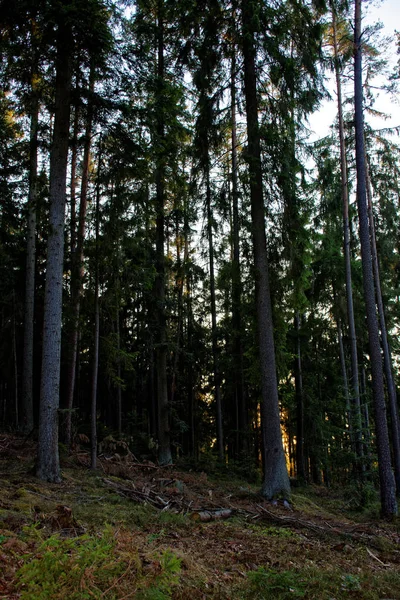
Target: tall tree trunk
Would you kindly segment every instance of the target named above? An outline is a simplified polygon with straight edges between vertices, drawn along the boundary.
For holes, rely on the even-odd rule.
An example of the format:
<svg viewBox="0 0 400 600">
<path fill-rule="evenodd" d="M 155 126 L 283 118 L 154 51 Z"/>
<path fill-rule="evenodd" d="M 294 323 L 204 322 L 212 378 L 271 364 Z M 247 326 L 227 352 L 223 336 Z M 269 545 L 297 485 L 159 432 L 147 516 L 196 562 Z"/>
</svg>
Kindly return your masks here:
<svg viewBox="0 0 400 600">
<path fill-rule="evenodd" d="M 296 411 L 297 415 L 296 422 L 296 471 L 298 480 L 304 482 L 306 479 L 304 449 L 304 400 L 302 374 L 301 346 L 300 329 L 300 317 L 297 312 L 294 319 L 295 339 L 296 346 L 295 353 L 295 363 L 294 367 L 295 381 Z"/>
<path fill-rule="evenodd" d="M 40 401 L 39 436 L 37 467 L 37 475 L 40 479 L 58 483 L 61 479 L 59 464 L 58 441 L 58 416 L 60 384 L 60 359 L 61 343 L 64 234 L 67 165 L 68 153 L 70 109 L 70 94 L 71 78 L 70 55 L 72 43 L 72 36 L 70 26 L 61 21 L 58 26 L 57 43 L 55 112 L 53 137 L 50 154 L 50 207 L 44 304 L 44 322 Z"/>
<path fill-rule="evenodd" d="M 97 398 L 98 376 L 99 352 L 100 309 L 99 296 L 99 236 L 100 214 L 100 183 L 101 161 L 102 148 L 100 139 L 99 146 L 99 150 L 97 174 L 96 197 L 95 230 L 95 282 L 94 305 L 95 326 L 94 337 L 93 362 L 92 373 L 91 400 L 91 469 L 95 470 L 97 466 Z"/>
<path fill-rule="evenodd" d="M 364 434 L 363 438 L 364 442 L 364 454 L 366 458 L 366 470 L 369 472 L 371 469 L 371 432 L 369 414 L 369 410 L 367 398 L 367 392 L 366 375 L 365 368 L 363 362 L 361 362 L 361 370 L 360 387 L 361 397 L 363 400 L 361 405 L 362 409 L 363 428 Z"/>
<path fill-rule="evenodd" d="M 75 86 L 77 96 L 74 108 L 73 133 L 72 132 L 71 149 L 70 178 L 70 240 L 71 262 L 73 262 L 76 250 L 76 238 L 77 234 L 76 227 L 76 187 L 77 179 L 76 175 L 77 165 L 78 143 L 79 125 L 79 78 L 77 74 Z"/>
<path fill-rule="evenodd" d="M 13 290 L 13 317 L 12 322 L 13 338 L 12 349 L 14 368 L 14 406 L 15 426 L 17 430 L 19 427 L 19 383 L 18 360 L 17 346 L 16 325 L 16 314 L 17 306 L 16 308 L 15 290 Z"/>
<path fill-rule="evenodd" d="M 341 321 L 339 317 L 336 318 L 338 335 L 339 355 L 340 361 L 342 374 L 343 384 L 343 391 L 345 400 L 346 412 L 346 421 L 348 425 L 350 433 L 350 439 L 352 439 L 352 424 L 350 402 L 346 364 L 345 354 L 344 349 L 342 329 Z"/>
<path fill-rule="evenodd" d="M 379 475 L 380 479 L 381 506 L 383 515 L 389 517 L 397 514 L 397 508 L 394 477 L 391 466 L 390 448 L 386 412 L 382 361 L 375 301 L 375 296 L 367 206 L 366 187 L 366 174 L 364 136 L 363 96 L 362 69 L 361 0 L 355 0 L 354 62 L 355 118 L 356 153 L 357 196 L 363 277 L 364 299 L 365 300 L 372 376 L 372 386 L 374 402 Z"/>
<path fill-rule="evenodd" d="M 366 167 L 368 209 L 372 254 L 372 259 L 376 296 L 381 334 L 381 339 L 384 358 L 384 369 L 387 387 L 391 429 L 393 460 L 397 496 L 400 496 L 400 434 L 399 417 L 397 403 L 397 395 L 393 375 L 391 354 L 388 341 L 385 313 L 383 302 L 380 280 L 380 275 L 378 257 L 376 243 L 376 239 L 372 201 L 372 193 L 368 167 Z"/>
<path fill-rule="evenodd" d="M 32 92 L 30 111 L 30 152 L 27 235 L 25 288 L 24 325 L 23 368 L 22 395 L 22 429 L 24 433 L 29 433 L 34 428 L 33 405 L 33 367 L 34 345 L 34 310 L 35 286 L 36 227 L 38 152 L 39 99 L 37 89 L 37 60 L 35 47 L 34 53 L 31 77 L 31 94 Z"/>
<path fill-rule="evenodd" d="M 207 162 L 206 171 L 206 200 L 207 222 L 207 230 L 209 249 L 210 288 L 210 296 L 212 327 L 212 349 L 214 377 L 214 391 L 216 407 L 216 428 L 218 456 L 220 461 L 224 461 L 223 423 L 222 416 L 222 409 L 220 387 L 219 359 L 218 355 L 217 334 L 217 320 L 216 309 L 215 286 L 214 259 L 213 230 L 213 222 L 211 204 L 211 190 L 210 183 L 209 162 Z M 209 160 L 207 155 L 207 161 Z"/>
<path fill-rule="evenodd" d="M 121 377 L 121 347 L 120 324 L 120 309 L 119 272 L 116 286 L 117 294 L 116 321 L 116 331 L 117 353 L 117 412 L 117 431 L 120 436 L 122 432 L 122 400 Z"/>
<path fill-rule="evenodd" d="M 160 465 L 171 464 L 172 460 L 170 441 L 169 412 L 167 377 L 167 339 L 165 305 L 165 258 L 164 254 L 165 232 L 165 186 L 164 182 L 165 174 L 165 158 L 162 148 L 165 135 L 164 110 L 163 104 L 164 98 L 164 41 L 163 0 L 158 0 L 157 49 L 158 53 L 157 68 L 157 136 L 158 140 L 156 178 L 156 279 L 154 289 L 156 303 L 157 332 L 155 365 L 157 382 L 158 432 L 158 457 Z"/>
<path fill-rule="evenodd" d="M 248 149 L 247 153 L 249 169 L 253 246 L 255 269 L 257 323 L 262 396 L 261 405 L 261 419 L 263 463 L 264 472 L 262 494 L 269 499 L 281 494 L 290 496 L 290 487 L 282 441 L 279 407 L 271 301 L 269 285 L 262 178 L 261 163 L 260 136 L 258 120 L 258 111 L 256 73 L 256 57 L 254 19 L 254 2 L 242 0 L 242 19 L 243 29 L 242 36 L 244 67 L 244 81 L 248 142 Z"/>
<path fill-rule="evenodd" d="M 177 323 L 176 342 L 172 368 L 171 387 L 171 405 L 173 405 L 177 388 L 177 379 L 182 335 L 183 323 L 183 284 L 184 280 L 183 271 L 183 267 L 181 257 L 181 241 L 179 229 L 179 218 L 177 212 L 175 227 L 176 251 L 177 255 L 176 260 L 176 282 L 177 304 Z"/>
<path fill-rule="evenodd" d="M 84 247 L 86 221 L 88 186 L 93 114 L 93 110 L 92 95 L 94 91 L 95 75 L 95 70 L 93 64 L 90 71 L 89 89 L 88 89 L 89 95 L 84 146 L 80 200 L 78 229 L 77 234 L 76 251 L 72 254 L 71 275 L 71 333 L 68 346 L 70 352 L 68 369 L 66 403 L 65 434 L 65 443 L 69 450 L 71 444 L 72 424 L 72 412 L 75 386 L 79 330 L 80 306 L 82 292 Z"/>
<path fill-rule="evenodd" d="M 184 206 L 184 267 L 186 290 L 185 296 L 186 300 L 187 328 L 186 348 L 188 352 L 192 354 L 193 342 L 193 328 L 192 289 L 192 276 L 190 266 L 189 238 L 190 234 L 189 213 L 188 201 L 185 197 Z M 187 381 L 188 422 L 189 426 L 189 450 L 193 458 L 197 463 L 198 453 L 197 444 L 196 415 L 196 402 L 194 386 L 194 371 L 192 359 L 190 357 L 188 366 Z"/>
<path fill-rule="evenodd" d="M 357 353 L 357 343 L 355 326 L 352 284 L 350 242 L 349 211 L 348 181 L 344 127 L 341 80 L 340 73 L 340 65 L 337 36 L 336 10 L 333 0 L 331 0 L 331 10 L 333 30 L 335 72 L 338 110 L 338 125 L 340 145 L 340 159 L 341 175 L 344 245 L 345 272 L 346 284 L 347 314 L 348 318 L 351 365 L 351 376 L 350 380 L 351 400 L 352 418 L 351 429 L 352 441 L 356 455 L 360 459 L 363 453 L 362 442 L 361 410 L 360 405 L 359 380 Z M 357 472 L 362 472 L 358 467 Z"/>
<path fill-rule="evenodd" d="M 246 433 L 247 425 L 247 418 L 244 394 L 243 375 L 242 319 L 241 314 L 241 295 L 242 291 L 240 264 L 240 233 L 238 191 L 238 175 L 236 109 L 236 53 L 235 40 L 232 44 L 231 79 L 231 116 L 232 128 L 231 141 L 232 163 L 232 235 L 233 249 L 232 272 L 232 314 L 234 365 L 234 377 L 236 409 L 238 417 L 237 421 L 238 438 L 236 446 L 237 451 L 243 452 L 248 450 Z M 234 13 L 233 26 L 235 21 Z"/>
</svg>

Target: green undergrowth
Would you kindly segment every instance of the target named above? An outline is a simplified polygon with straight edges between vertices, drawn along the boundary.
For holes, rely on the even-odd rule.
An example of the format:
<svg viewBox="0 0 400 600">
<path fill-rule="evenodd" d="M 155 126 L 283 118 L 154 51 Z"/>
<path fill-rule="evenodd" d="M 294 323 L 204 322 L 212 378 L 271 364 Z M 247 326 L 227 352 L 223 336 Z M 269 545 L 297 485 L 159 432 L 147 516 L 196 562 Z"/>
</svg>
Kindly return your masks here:
<svg viewBox="0 0 400 600">
<path fill-rule="evenodd" d="M 135 502 L 112 489 L 104 479 L 140 490 L 146 481 L 144 475 L 130 483 L 109 475 L 71 466 L 64 469 L 62 483 L 58 485 L 42 483 L 29 474 L 8 477 L 0 483 L 0 591 L 0 599 L 45 600 L 115 599 L 134 598 L 140 600 L 284 600 L 299 598 L 310 600 L 365 600 L 400 599 L 400 555 L 398 549 L 399 523 L 374 520 L 377 526 L 372 545 L 356 541 L 349 535 L 346 539 L 337 523 L 351 521 L 356 525 L 368 523 L 368 512 L 376 501 L 375 489 L 356 490 L 355 498 L 350 487 L 341 491 L 312 486 L 295 488 L 292 499 L 293 511 L 286 511 L 280 503 L 276 509 L 281 516 L 326 525 L 326 534 L 292 525 L 283 527 L 276 521 L 253 517 L 260 500 L 258 485 L 236 477 L 195 476 L 191 480 L 187 473 L 174 473 L 174 477 L 185 479 L 188 492 L 193 494 L 194 506 L 226 506 L 237 501 L 242 508 L 225 521 L 200 522 L 191 519 L 189 515 L 157 510 L 149 505 Z M 155 486 L 158 477 L 149 472 L 146 485 Z M 66 524 L 60 524 L 60 514 L 66 518 Z M 360 499 L 364 505 L 356 512 Z"/>
<path fill-rule="evenodd" d="M 311 600 L 348 600 L 352 598 L 363 600 L 374 600 L 399 598 L 400 582 L 400 573 L 387 572 L 357 573 L 341 572 L 332 568 L 326 569 L 305 566 L 302 570 L 277 570 L 260 567 L 255 571 L 248 573 L 245 581 L 237 592 L 237 598 L 244 600 L 289 600 L 295 598 L 303 598 Z"/>
<path fill-rule="evenodd" d="M 63 538 L 55 534 L 45 539 L 41 539 L 41 533 L 36 527 L 24 529 L 23 536 L 29 541 L 36 537 L 38 543 L 31 552 L 23 556 L 24 564 L 16 573 L 17 585 L 21 600 L 82 600 L 96 598 L 113 599 L 120 598 L 125 593 L 134 594 L 135 598 L 143 600 L 166 600 L 171 597 L 173 587 L 178 584 L 181 571 L 181 560 L 169 549 L 156 553 L 144 560 L 135 549 L 122 540 L 117 538 L 113 527 L 107 527 L 98 535 L 88 534 L 72 538 Z"/>
</svg>

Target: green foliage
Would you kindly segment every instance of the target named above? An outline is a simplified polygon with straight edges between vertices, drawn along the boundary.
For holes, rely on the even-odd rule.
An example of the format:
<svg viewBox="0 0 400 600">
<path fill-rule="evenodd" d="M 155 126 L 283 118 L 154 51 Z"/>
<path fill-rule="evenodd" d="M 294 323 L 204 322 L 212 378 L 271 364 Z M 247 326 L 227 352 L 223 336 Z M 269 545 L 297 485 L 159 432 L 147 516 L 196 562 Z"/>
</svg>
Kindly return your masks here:
<svg viewBox="0 0 400 600">
<path fill-rule="evenodd" d="M 350 592 L 356 591 L 360 591 L 361 590 L 361 586 L 360 582 L 359 577 L 349 574 L 342 576 L 342 582 L 343 582 L 341 586 L 342 589 Z"/>
<path fill-rule="evenodd" d="M 19 571 L 19 586 L 22 600 L 28 600 L 34 598 L 40 600 L 68 598 L 75 600 L 104 597 L 103 593 L 109 586 L 110 581 L 119 576 L 124 568 L 124 562 L 115 560 L 112 553 L 115 543 L 112 530 L 107 527 L 101 536 L 95 537 L 88 534 L 75 538 L 67 539 L 54 535 L 41 543 L 37 552 L 38 556 L 23 565 Z"/>
<path fill-rule="evenodd" d="M 166 600 L 171 597 L 172 589 L 178 582 L 181 569 L 181 562 L 169 548 L 153 556 L 148 571 L 143 568 L 139 557 L 130 549 L 129 556 L 117 554 L 116 540 L 112 529 L 108 526 L 100 536 L 87 534 L 74 538 L 65 538 L 55 535 L 41 541 L 33 554 L 24 556 L 26 562 L 17 572 L 21 600 L 54 600 L 67 598 L 73 600 L 95 599 L 106 598 L 111 599 L 118 598 L 122 588 L 117 586 L 125 585 L 131 590 L 137 590 L 135 597 L 142 600 Z M 38 539 L 42 533 L 36 527 L 27 529 L 24 535 Z"/>
<path fill-rule="evenodd" d="M 357 482 L 352 485 L 347 486 L 343 491 L 343 496 L 347 502 L 346 503 L 347 509 L 358 512 L 364 510 L 368 510 L 379 504 L 379 493 L 373 483 L 367 481 L 365 482 Z"/>
<path fill-rule="evenodd" d="M 181 570 L 181 561 L 169 548 L 154 558 L 159 562 L 160 571 L 156 575 L 152 581 L 150 586 L 140 590 L 135 597 L 139 600 L 167 600 L 171 598 L 172 588 L 178 583 Z"/>
<path fill-rule="evenodd" d="M 291 571 L 278 572 L 273 570 L 268 570 L 260 566 L 257 570 L 249 572 L 247 576 L 249 584 L 244 597 L 253 600 L 263 600 L 267 598 L 273 598 L 281 600 L 288 600 L 292 598 L 301 598 L 305 596 L 304 583 L 298 574 Z"/>
</svg>

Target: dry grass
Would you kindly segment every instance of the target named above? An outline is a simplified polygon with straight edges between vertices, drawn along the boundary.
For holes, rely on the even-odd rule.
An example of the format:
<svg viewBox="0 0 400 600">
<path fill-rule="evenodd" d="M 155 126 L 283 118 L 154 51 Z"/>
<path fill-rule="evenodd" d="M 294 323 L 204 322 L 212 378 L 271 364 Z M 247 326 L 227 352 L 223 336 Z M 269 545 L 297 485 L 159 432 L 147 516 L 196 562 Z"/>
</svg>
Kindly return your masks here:
<svg viewBox="0 0 400 600">
<path fill-rule="evenodd" d="M 369 600 L 400 599 L 400 540 L 398 522 L 367 521 L 336 511 L 329 495 L 312 489 L 295 491 L 292 512 L 282 506 L 271 507 L 243 482 L 217 484 L 206 475 L 134 463 L 133 458 L 109 457 L 95 475 L 85 467 L 83 454 L 68 459 L 63 468 L 63 482 L 59 485 L 41 483 L 33 476 L 34 444 L 3 434 L 0 439 L 0 599 L 88 598 L 189 599 L 306 598 L 318 600 L 353 598 Z M 213 510 L 218 508 L 231 508 L 234 516 L 226 521 L 218 520 L 204 523 L 190 519 L 191 512 L 202 509 Z M 56 577 L 58 592 L 46 590 L 40 575 L 44 570 L 49 577 Z M 146 501 L 146 489 L 149 499 L 159 498 L 163 511 Z M 63 568 L 75 576 L 65 577 L 60 566 L 66 555 L 69 560 Z M 129 489 L 143 500 L 139 503 L 129 497 Z"/>
</svg>

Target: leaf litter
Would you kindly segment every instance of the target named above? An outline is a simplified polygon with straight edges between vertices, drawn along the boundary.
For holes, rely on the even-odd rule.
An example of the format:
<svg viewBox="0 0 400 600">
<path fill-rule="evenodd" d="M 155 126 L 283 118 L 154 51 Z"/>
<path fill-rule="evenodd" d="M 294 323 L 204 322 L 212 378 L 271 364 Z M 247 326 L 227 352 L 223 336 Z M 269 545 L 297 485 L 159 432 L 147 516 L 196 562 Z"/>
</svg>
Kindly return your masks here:
<svg viewBox="0 0 400 600">
<path fill-rule="evenodd" d="M 30 598 L 21 582 L 24 564 L 43 558 L 43 542 L 56 536 L 61 540 L 100 539 L 108 523 L 114 542 L 110 559 L 123 565 L 118 573 L 110 572 L 110 581 L 98 581 L 93 570 L 86 567 L 81 572 L 78 591 L 69 590 L 70 597 L 126 598 L 219 599 L 304 597 L 316 600 L 350 598 L 382 600 L 400 598 L 400 542 L 398 522 L 368 521 L 335 512 L 325 502 L 325 494 L 311 487 L 307 491 L 311 501 L 304 502 L 304 490 L 293 496 L 293 504 L 289 507 L 280 502 L 274 505 L 263 500 L 255 488 L 238 481 L 219 481 L 202 473 L 181 470 L 173 466 L 159 467 L 153 463 L 138 461 L 131 453 L 102 455 L 97 473 L 89 471 L 89 456 L 79 448 L 63 462 L 63 482 L 57 485 L 40 482 L 33 476 L 35 442 L 3 433 L 0 437 L 0 599 Z M 176 563 L 173 568 L 167 558 L 169 552 Z"/>
</svg>

